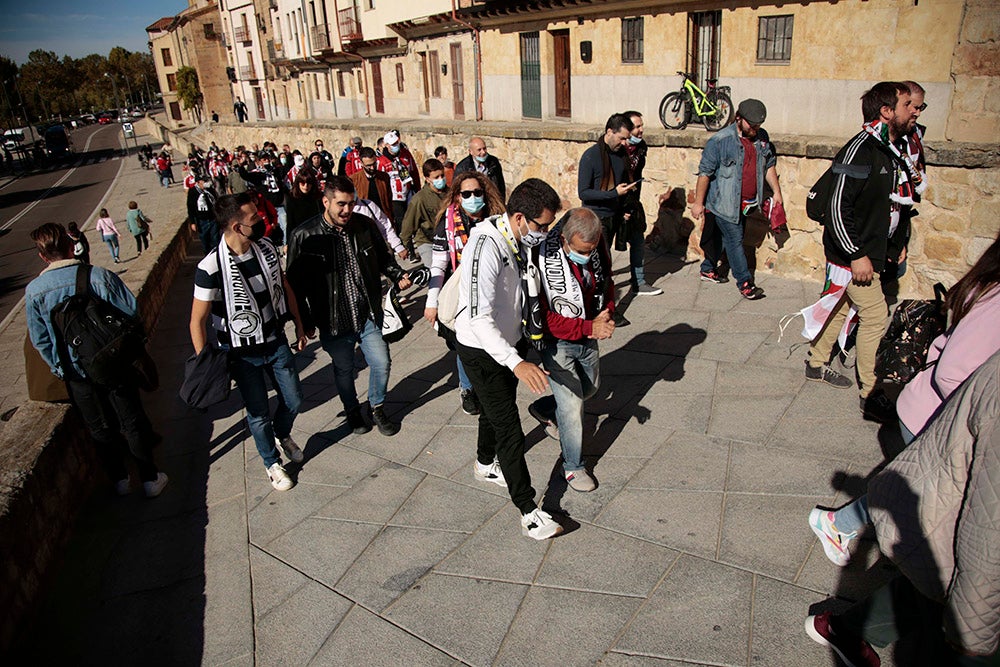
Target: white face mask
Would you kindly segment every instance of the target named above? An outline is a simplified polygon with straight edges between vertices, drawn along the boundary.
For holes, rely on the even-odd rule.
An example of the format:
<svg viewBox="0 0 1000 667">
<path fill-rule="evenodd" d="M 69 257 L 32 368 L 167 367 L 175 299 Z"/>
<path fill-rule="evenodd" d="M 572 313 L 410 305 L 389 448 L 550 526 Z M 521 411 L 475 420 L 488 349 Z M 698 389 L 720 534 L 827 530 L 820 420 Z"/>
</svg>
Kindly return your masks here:
<svg viewBox="0 0 1000 667">
<path fill-rule="evenodd" d="M 525 233 L 521 235 L 521 243 L 528 248 L 533 248 L 541 244 L 547 236 L 546 232 L 531 230 L 530 229 Z"/>
</svg>

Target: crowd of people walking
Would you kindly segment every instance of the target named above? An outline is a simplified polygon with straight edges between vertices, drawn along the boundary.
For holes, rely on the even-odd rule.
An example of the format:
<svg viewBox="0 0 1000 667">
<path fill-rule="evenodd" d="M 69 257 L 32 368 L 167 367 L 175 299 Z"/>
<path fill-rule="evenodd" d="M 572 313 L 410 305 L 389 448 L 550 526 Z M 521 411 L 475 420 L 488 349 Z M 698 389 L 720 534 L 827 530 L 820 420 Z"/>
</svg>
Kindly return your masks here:
<svg viewBox="0 0 1000 667">
<path fill-rule="evenodd" d="M 483 137 L 470 138 L 467 156 L 454 165 L 443 145 L 419 165 L 397 129 L 388 131 L 370 148 L 357 136 L 335 157 L 318 138 L 309 152 L 273 144 L 193 150 L 186 161 L 187 216 L 203 252 L 195 275 L 190 335 L 195 354 L 221 348 L 246 411 L 249 429 L 273 489 L 287 491 L 295 485 L 281 457 L 298 464 L 307 458 L 291 434 L 303 395 L 294 356 L 316 338 L 329 356 L 346 422 L 352 433 L 394 436 L 403 429 L 384 409 L 390 387 L 391 345 L 383 334 L 392 291 L 427 285 L 423 314 L 455 356 L 461 410 L 478 418 L 473 479 L 506 487 L 524 535 L 541 541 L 564 531 L 559 519 L 538 506 L 524 454 L 525 438 L 515 397 L 521 383 L 538 397 L 527 410 L 561 446 L 562 471 L 569 488 L 586 494 L 599 486 L 584 457 L 583 405 L 600 387 L 600 343 L 627 324 L 611 272 L 612 251 L 628 252 L 630 295 L 645 298 L 663 294 L 645 272 L 646 217 L 640 197 L 647 154 L 642 113 L 629 110 L 609 117 L 604 132 L 580 157 L 577 194 L 583 206 L 564 211 L 560 194 L 541 178 L 511 184 Z M 855 539 L 872 523 L 882 552 L 900 566 L 900 579 L 847 613 L 809 615 L 806 632 L 851 665 L 879 665 L 872 643 L 882 647 L 929 614 L 942 620 L 942 655 L 962 664 L 987 664 L 1000 638 L 1000 503 L 996 502 L 1000 329 L 1000 238 L 948 295 L 949 328 L 931 347 L 926 366 L 893 402 L 875 373 L 875 353 L 890 316 L 884 287 L 904 274 L 912 217 L 928 182 L 918 116 L 926 107 L 923 88 L 913 82 L 881 82 L 861 97 L 862 129 L 836 155 L 823 235 L 828 277 L 823 309 L 803 309 L 813 320 L 805 378 L 841 390 L 856 384 L 831 364 L 854 325 L 860 417 L 897 426 L 908 449 L 871 481 L 870 492 L 839 509 L 819 508 L 802 512 L 832 563 L 847 566 Z M 709 138 L 701 157 L 690 214 L 702 222 L 700 280 L 724 285 L 730 272 L 743 299 L 764 299 L 742 245 L 747 216 L 783 204 L 776 153 L 764 126 L 768 109 L 757 99 L 742 100 L 734 123 Z M 34 344 L 56 374 L 66 379 L 120 493 L 131 487 L 120 458 L 110 454 L 115 414 L 147 495 L 158 495 L 167 479 L 151 460 L 152 433 L 133 382 L 108 389 L 90 381 L 72 353 L 65 354 L 48 312 L 72 292 L 78 264 L 87 263 L 89 248 L 77 229 L 48 224 L 32 235 L 49 268 L 28 287 L 29 330 Z M 95 294 L 134 315 L 134 299 L 113 273 L 93 269 L 90 285 Z M 125 220 L 140 253 L 148 247 L 149 220 L 133 200 Z M 120 232 L 104 209 L 96 226 L 117 264 Z M 355 389 L 354 356 L 359 348 L 369 367 L 366 403 Z M 168 155 L 155 160 L 162 185 L 172 182 Z M 919 494 L 919 506 L 901 506 L 900 484 Z M 277 394 L 277 408 L 269 409 L 267 378 Z M 935 573 L 918 555 L 937 556 Z M 284 330 L 289 321 L 295 331 L 290 345 Z M 899 516 L 913 516 L 906 534 Z"/>
</svg>

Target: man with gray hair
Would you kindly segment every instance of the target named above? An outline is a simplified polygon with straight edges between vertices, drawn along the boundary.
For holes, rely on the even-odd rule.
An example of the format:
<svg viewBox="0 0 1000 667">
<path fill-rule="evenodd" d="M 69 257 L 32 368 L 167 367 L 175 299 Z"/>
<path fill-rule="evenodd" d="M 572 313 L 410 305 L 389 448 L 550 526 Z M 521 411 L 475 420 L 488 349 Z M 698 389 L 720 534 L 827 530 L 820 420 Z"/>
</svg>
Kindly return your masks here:
<svg viewBox="0 0 1000 667">
<path fill-rule="evenodd" d="M 610 338 L 614 331 L 614 283 L 611 277 L 611 260 L 607 244 L 602 242 L 602 222 L 592 210 L 581 207 L 569 211 L 547 235 L 532 260 L 535 266 L 547 345 L 541 353 L 544 369 L 548 372 L 552 394 L 539 399 L 529 406 L 529 413 L 545 425 L 547 434 L 560 440 L 564 472 L 568 485 L 576 491 L 588 492 L 597 488 L 593 479 L 588 473 L 582 460 L 583 402 L 595 394 L 599 385 L 599 359 L 598 340 Z"/>
</svg>

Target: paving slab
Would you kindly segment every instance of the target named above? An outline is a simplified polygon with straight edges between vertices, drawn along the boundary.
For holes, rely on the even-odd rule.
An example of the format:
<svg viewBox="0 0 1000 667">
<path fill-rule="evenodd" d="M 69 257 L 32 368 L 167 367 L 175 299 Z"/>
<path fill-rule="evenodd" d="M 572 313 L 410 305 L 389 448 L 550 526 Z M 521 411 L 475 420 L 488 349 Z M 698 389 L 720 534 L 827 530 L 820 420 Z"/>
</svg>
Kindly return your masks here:
<svg viewBox="0 0 1000 667">
<path fill-rule="evenodd" d="M 472 665 L 488 665 L 492 663 L 529 588 L 525 585 L 442 575 L 433 573 L 426 576 L 384 612 L 385 617 L 406 629 L 424 637 L 434 645 Z"/>
<path fill-rule="evenodd" d="M 626 488 L 613 499 L 595 521 L 597 525 L 629 535 L 652 541 L 665 546 L 711 558 L 716 556 L 722 511 L 723 494 L 712 492 L 696 492 Z"/>
<path fill-rule="evenodd" d="M 329 637 L 315 656 L 311 664 L 321 666 L 354 667 L 361 662 L 369 667 L 397 667 L 403 662 L 409 667 L 443 667 L 456 664 L 456 660 L 422 640 L 363 608 L 355 605 Z"/>
<path fill-rule="evenodd" d="M 307 664 L 320 648 L 333 630 L 353 605 L 350 601 L 317 582 L 310 581 L 294 592 L 289 598 L 255 622 L 256 660 L 263 665 Z"/>
<path fill-rule="evenodd" d="M 741 665 L 747 663 L 752 597 L 752 575 L 747 572 L 690 556 L 682 556 L 673 567 L 663 582 L 637 614 L 615 646 L 616 650 L 714 665 Z"/>
</svg>

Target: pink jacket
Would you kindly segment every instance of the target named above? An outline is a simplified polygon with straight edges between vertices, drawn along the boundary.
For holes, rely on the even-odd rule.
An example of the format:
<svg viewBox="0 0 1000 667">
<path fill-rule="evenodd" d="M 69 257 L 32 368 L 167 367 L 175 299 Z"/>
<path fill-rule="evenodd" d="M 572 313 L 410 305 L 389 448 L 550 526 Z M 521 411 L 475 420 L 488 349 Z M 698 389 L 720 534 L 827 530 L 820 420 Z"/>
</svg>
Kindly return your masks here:
<svg viewBox="0 0 1000 667">
<path fill-rule="evenodd" d="M 981 296 L 958 325 L 933 341 L 928 354 L 927 363 L 931 364 L 912 379 L 904 388 L 897 401 L 897 411 L 900 421 L 914 434 L 919 434 L 944 401 L 977 369 L 1000 348 L 1000 286 L 988 290 Z"/>
<path fill-rule="evenodd" d="M 119 234 L 114 222 L 111 218 L 97 218 L 95 225 L 95 229 L 104 236 L 118 235 Z"/>
</svg>

